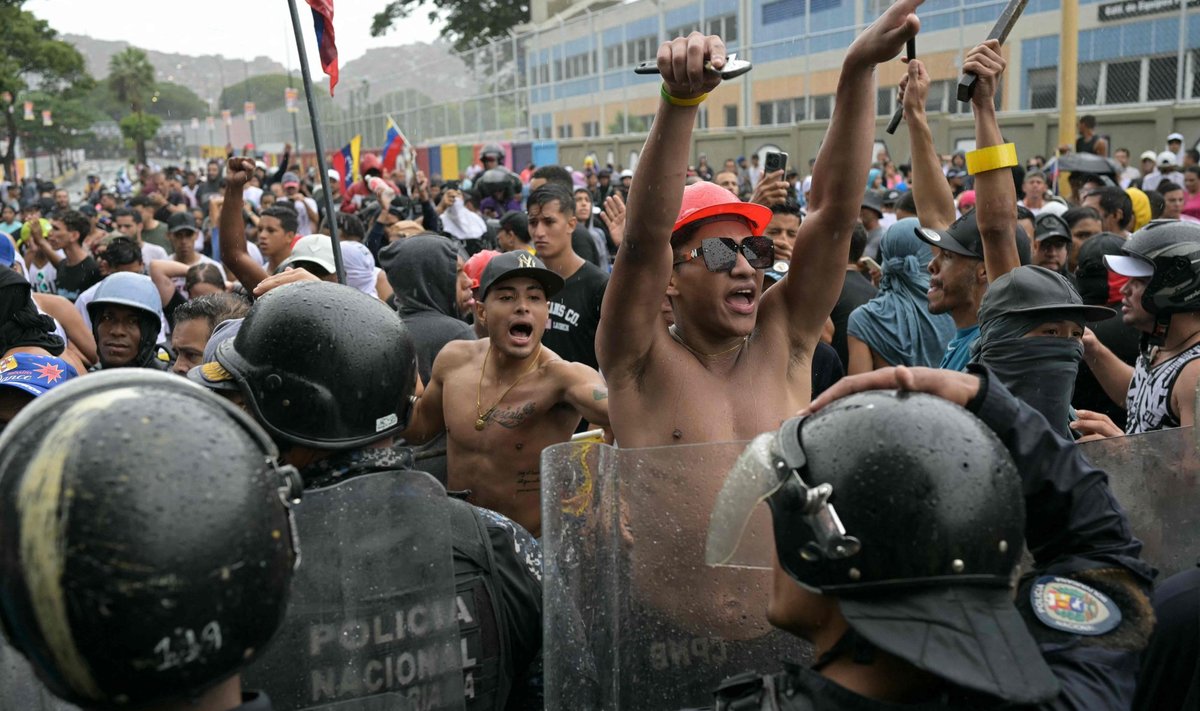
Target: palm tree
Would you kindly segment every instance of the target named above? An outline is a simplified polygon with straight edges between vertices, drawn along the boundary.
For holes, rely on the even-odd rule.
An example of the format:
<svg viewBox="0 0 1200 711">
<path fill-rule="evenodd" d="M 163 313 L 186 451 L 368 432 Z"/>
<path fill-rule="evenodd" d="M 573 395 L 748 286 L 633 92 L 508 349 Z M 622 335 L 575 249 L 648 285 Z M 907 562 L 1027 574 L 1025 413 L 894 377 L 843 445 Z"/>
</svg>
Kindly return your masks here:
<svg viewBox="0 0 1200 711">
<path fill-rule="evenodd" d="M 108 82 L 112 92 L 123 104 L 127 104 L 132 114 L 138 118 L 135 126 L 140 128 L 145 122 L 144 108 L 147 99 L 153 92 L 155 83 L 154 76 L 154 69 L 143 51 L 132 46 L 110 58 Z M 129 136 L 136 143 L 137 161 L 141 164 L 146 164 L 147 160 L 145 142 L 147 138 L 146 131 L 136 130 Z"/>
</svg>

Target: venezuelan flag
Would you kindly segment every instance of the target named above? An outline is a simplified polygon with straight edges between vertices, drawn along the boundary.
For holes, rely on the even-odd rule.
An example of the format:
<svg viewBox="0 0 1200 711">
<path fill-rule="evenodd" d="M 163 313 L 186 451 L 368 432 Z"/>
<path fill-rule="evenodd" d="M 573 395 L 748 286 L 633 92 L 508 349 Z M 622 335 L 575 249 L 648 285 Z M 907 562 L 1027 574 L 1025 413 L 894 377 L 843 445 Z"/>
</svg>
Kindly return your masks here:
<svg viewBox="0 0 1200 711">
<path fill-rule="evenodd" d="M 333 0 L 306 0 L 312 11 L 321 62 L 323 70 L 330 78 L 330 92 L 332 96 L 339 77 L 337 49 L 335 43 L 335 35 L 333 21 Z"/>
<path fill-rule="evenodd" d="M 389 174 L 395 169 L 398 158 L 406 149 L 406 140 L 393 119 L 389 116 L 382 158 L 382 166 L 385 174 Z"/>
</svg>

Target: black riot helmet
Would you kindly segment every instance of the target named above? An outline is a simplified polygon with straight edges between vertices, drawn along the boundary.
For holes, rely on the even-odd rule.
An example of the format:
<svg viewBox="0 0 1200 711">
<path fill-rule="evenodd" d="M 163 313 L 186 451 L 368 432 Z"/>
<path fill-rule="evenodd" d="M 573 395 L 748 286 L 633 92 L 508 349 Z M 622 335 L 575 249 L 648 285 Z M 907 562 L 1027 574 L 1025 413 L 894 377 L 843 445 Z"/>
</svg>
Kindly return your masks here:
<svg viewBox="0 0 1200 711">
<path fill-rule="evenodd" d="M 522 187 L 520 177 L 505 167 L 501 166 L 487 170 L 478 177 L 474 184 L 475 189 L 482 198 L 492 197 L 496 192 L 502 192 L 505 200 L 510 200 L 514 196 L 520 194 Z"/>
<path fill-rule="evenodd" d="M 0 438 L 0 619 L 9 642 L 28 659 L 40 678 L 59 697 L 86 708 L 121 709 L 195 696 L 243 668 L 265 647 L 282 623 L 298 554 L 288 505 L 301 489 L 294 469 L 276 464 L 277 450 L 267 434 L 245 413 L 184 379 L 154 370 L 120 369 L 78 378 L 27 405 Z"/>
<path fill-rule="evenodd" d="M 283 442 L 330 450 L 356 449 L 403 430 L 408 423 L 416 375 L 415 349 L 407 328 L 396 313 L 379 300 L 348 286 L 323 282 L 282 285 L 259 299 L 248 313 L 235 339 L 222 344 L 216 351 L 217 362 L 232 374 L 257 419 L 274 437 Z"/>
<path fill-rule="evenodd" d="M 1022 704 L 1045 700 L 1058 689 L 1012 599 L 1015 573 L 1024 545 L 1024 503 L 1020 479 L 1005 446 L 982 422 L 961 407 L 927 394 L 875 391 L 848 396 L 811 416 L 787 420 L 778 432 L 761 435 L 746 450 L 729 475 L 711 518 L 707 554 L 710 564 L 730 563 L 755 502 L 767 501 L 771 510 L 778 563 L 785 573 L 808 590 L 837 597 L 842 614 L 858 638 L 964 688 Z"/>
</svg>

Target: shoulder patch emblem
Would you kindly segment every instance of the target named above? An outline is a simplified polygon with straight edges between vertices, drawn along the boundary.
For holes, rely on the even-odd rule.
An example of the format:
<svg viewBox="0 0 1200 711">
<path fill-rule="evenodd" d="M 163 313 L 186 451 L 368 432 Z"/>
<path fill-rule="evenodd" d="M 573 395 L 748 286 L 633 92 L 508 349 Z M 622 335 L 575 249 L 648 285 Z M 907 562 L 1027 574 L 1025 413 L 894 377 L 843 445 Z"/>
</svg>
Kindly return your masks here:
<svg viewBox="0 0 1200 711">
<path fill-rule="evenodd" d="M 1118 606 L 1106 595 L 1091 587 L 1071 579 L 1053 576 L 1043 576 L 1031 587 L 1030 598 L 1031 605 L 1038 620 L 1048 627 L 1066 632 L 1088 636 L 1104 635 L 1114 629 L 1122 622 L 1122 614 Z"/>
</svg>

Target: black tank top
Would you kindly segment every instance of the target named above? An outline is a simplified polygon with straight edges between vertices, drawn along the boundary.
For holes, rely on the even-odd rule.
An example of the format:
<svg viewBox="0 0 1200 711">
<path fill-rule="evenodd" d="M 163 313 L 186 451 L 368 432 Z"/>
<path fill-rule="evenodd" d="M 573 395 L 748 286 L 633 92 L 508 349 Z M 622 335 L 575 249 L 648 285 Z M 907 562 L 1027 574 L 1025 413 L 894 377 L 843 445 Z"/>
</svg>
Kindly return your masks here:
<svg viewBox="0 0 1200 711">
<path fill-rule="evenodd" d="M 1094 134 L 1090 139 L 1085 139 L 1082 137 L 1077 138 L 1076 145 L 1076 153 L 1087 153 L 1096 154 L 1095 146 L 1100 137 Z"/>
</svg>

